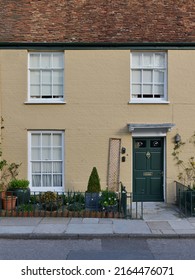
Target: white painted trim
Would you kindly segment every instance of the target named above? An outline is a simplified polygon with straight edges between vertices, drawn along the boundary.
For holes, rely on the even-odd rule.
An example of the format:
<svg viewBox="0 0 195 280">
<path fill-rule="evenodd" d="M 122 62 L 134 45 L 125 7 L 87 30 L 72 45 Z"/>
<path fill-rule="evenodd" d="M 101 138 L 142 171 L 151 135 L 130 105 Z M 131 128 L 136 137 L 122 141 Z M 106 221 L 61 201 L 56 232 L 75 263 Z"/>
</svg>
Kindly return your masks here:
<svg viewBox="0 0 195 280">
<path fill-rule="evenodd" d="M 130 51 L 130 99 L 129 104 L 151 104 L 166 104 L 170 103 L 168 101 L 168 52 L 166 51 L 161 50 L 145 51 L 138 50 L 134 51 Z M 141 98 L 132 98 L 132 67 L 132 57 L 133 53 L 138 53 L 138 52 L 143 54 L 149 52 L 154 54 L 157 53 L 164 53 L 165 55 L 165 67 L 164 84 L 164 94 L 163 98 Z M 155 69 L 153 68 L 148 68 L 151 69 Z M 144 68 L 139 68 L 142 69 Z M 147 67 L 146 68 L 147 70 Z"/>
<path fill-rule="evenodd" d="M 44 100 L 42 102 L 39 100 L 34 101 L 36 100 L 30 100 L 23 103 L 26 105 L 35 105 L 39 104 L 37 105 L 52 104 L 50 105 L 55 104 L 53 105 L 57 104 L 61 105 L 66 104 L 66 101 L 56 101 L 52 100 L 48 101 Z"/>
<path fill-rule="evenodd" d="M 28 179 L 30 183 L 30 190 L 33 192 L 43 192 L 47 191 L 64 192 L 65 190 L 65 131 L 63 130 L 29 130 L 28 133 Z M 31 171 L 31 134 L 34 133 L 44 133 L 53 133 L 60 132 L 58 133 L 62 135 L 62 187 L 43 187 L 45 188 L 37 187 L 32 187 L 32 183 L 31 178 L 32 180 Z"/>
<path fill-rule="evenodd" d="M 67 103 L 63 100 L 65 100 L 65 53 L 61 51 L 56 51 L 58 52 L 52 51 L 29 51 L 28 54 L 28 95 L 27 93 L 28 101 L 24 103 L 27 104 L 47 104 L 52 103 L 56 104 Z M 41 54 L 50 53 L 50 54 L 57 53 L 62 53 L 63 55 L 63 98 L 52 98 L 50 99 L 46 98 L 31 98 L 30 93 L 30 54 L 32 54 L 33 53 Z M 59 70 L 62 70 L 62 68 L 59 68 Z M 53 86 L 53 82 L 52 80 L 52 84 Z M 48 69 L 51 70 L 51 68 Z"/>
</svg>

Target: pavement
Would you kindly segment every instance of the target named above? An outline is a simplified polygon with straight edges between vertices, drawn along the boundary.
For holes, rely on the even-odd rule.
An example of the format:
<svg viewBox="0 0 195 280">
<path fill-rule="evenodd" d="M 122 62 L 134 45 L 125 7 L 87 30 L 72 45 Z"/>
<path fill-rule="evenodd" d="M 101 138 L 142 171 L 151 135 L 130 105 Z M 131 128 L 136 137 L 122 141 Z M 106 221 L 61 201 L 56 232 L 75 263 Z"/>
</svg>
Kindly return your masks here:
<svg viewBox="0 0 195 280">
<path fill-rule="evenodd" d="M 144 205 L 143 219 L 133 219 L 99 218 L 73 218 L 51 217 L 0 217 L 0 238 L 47 239 L 93 238 L 110 237 L 133 237 L 154 238 L 154 237 L 161 238 L 195 238 L 195 217 L 188 218 L 183 216 L 175 205 L 172 205 L 164 203 L 153 203 L 146 202 Z"/>
</svg>

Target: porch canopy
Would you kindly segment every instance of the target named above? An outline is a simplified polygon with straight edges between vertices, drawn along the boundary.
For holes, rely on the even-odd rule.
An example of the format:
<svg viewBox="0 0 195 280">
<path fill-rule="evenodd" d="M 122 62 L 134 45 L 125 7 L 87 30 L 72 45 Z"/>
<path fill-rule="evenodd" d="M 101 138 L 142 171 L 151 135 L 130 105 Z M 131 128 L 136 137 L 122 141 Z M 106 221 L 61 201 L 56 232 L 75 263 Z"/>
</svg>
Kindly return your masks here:
<svg viewBox="0 0 195 280">
<path fill-rule="evenodd" d="M 170 131 L 170 130 L 176 125 L 171 123 L 153 124 L 142 124 L 130 123 L 128 124 L 127 124 L 129 132 L 130 132 L 135 136 L 140 136 L 144 134 L 145 134 L 148 136 L 166 136 L 166 133 Z"/>
</svg>

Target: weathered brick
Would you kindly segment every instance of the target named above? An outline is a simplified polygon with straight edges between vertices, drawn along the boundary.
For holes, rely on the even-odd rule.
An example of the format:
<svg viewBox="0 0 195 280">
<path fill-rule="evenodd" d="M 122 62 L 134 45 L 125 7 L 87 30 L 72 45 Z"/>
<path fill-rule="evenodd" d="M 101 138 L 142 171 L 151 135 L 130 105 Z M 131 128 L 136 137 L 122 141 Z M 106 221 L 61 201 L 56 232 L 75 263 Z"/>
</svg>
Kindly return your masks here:
<svg viewBox="0 0 195 280">
<path fill-rule="evenodd" d="M 46 0 L 0 0 L 0 41 L 3 42 L 195 42 L 195 5 L 194 0 L 141 0 L 106 0 L 54 0 L 50 1 Z"/>
</svg>

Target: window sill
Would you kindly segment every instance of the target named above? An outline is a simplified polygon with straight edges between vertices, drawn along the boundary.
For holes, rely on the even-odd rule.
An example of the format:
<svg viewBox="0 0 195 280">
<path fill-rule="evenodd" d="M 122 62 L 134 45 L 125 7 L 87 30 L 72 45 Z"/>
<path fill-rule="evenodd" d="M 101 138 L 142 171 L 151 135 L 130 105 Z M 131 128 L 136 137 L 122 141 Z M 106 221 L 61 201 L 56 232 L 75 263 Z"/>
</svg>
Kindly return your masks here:
<svg viewBox="0 0 195 280">
<path fill-rule="evenodd" d="M 42 101 L 44 100 L 40 101 L 36 101 L 32 100 L 34 101 L 27 101 L 23 103 L 26 105 L 62 105 L 67 103 L 64 101 L 44 101 L 46 100 Z"/>
<path fill-rule="evenodd" d="M 134 101 L 129 101 L 128 104 L 141 104 L 139 105 L 144 104 L 156 104 L 160 105 L 163 104 L 161 105 L 166 104 L 170 104 L 170 101 L 156 100 L 132 100 Z"/>
</svg>

